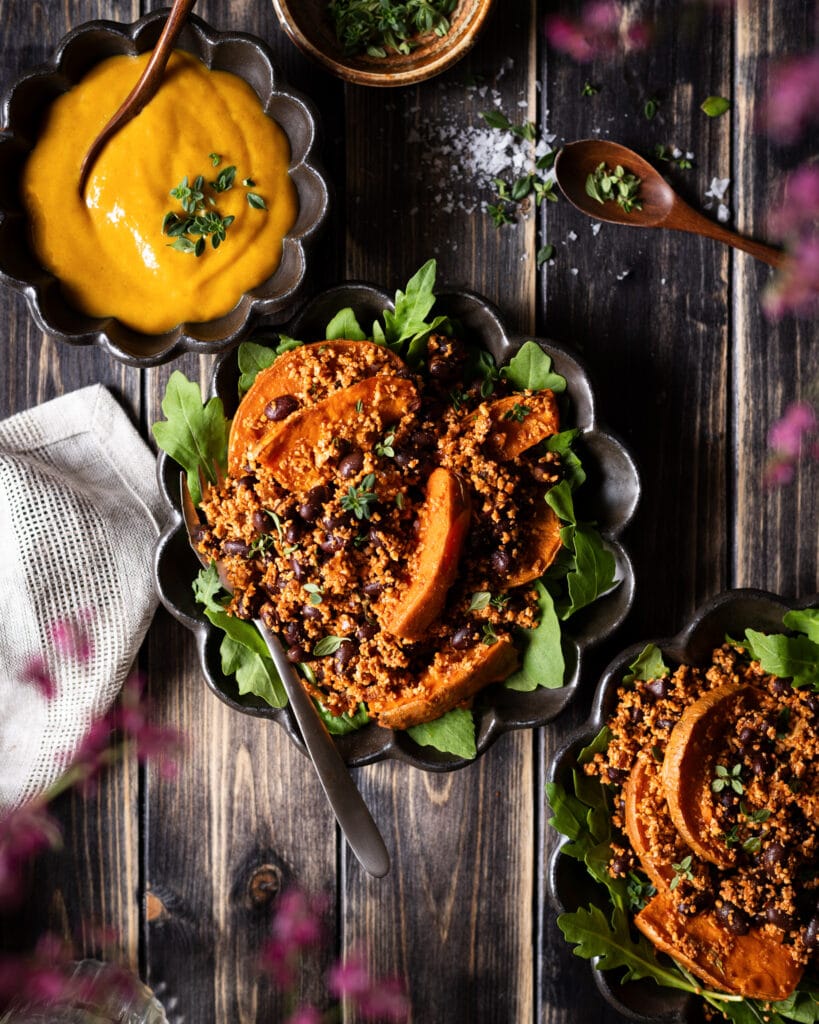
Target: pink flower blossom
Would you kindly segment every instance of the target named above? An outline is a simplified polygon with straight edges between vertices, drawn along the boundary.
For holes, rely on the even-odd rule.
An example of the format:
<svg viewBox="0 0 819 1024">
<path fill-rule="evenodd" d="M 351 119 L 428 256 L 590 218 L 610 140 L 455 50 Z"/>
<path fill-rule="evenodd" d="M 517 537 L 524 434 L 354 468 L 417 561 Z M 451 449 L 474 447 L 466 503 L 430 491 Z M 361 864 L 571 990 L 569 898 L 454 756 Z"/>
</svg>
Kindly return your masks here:
<svg viewBox="0 0 819 1024">
<path fill-rule="evenodd" d="M 87 663 L 93 655 L 93 646 L 85 625 L 90 618 L 90 613 L 84 613 L 76 620 L 59 620 L 51 626 L 51 636 L 56 649 L 59 654 L 81 663 Z"/>
<path fill-rule="evenodd" d="M 819 422 L 815 408 L 808 402 L 803 401 L 791 404 L 780 419 L 769 428 L 768 443 L 773 453 L 765 470 L 765 482 L 770 486 L 781 486 L 791 483 L 795 477 L 795 470 L 800 459 L 809 458 L 819 461 Z"/>
<path fill-rule="evenodd" d="M 363 958 L 358 954 L 353 954 L 345 961 L 333 967 L 328 976 L 328 987 L 332 995 L 351 1000 L 365 1020 L 374 1020 L 405 1021 L 409 1013 L 409 1004 L 401 981 L 393 978 L 381 979 L 371 979 Z"/>
<path fill-rule="evenodd" d="M 51 700 L 56 695 L 57 689 L 56 682 L 50 673 L 44 658 L 38 654 L 29 659 L 24 668 L 21 677 L 22 681 L 34 685 L 43 695 L 47 700 Z"/>
<path fill-rule="evenodd" d="M 44 804 L 34 802 L 23 806 L 0 817 L 0 907 L 14 907 L 20 904 L 24 894 L 23 879 L 26 863 L 45 849 L 58 847 L 61 842 L 61 833 L 58 824 L 48 813 Z"/>
<path fill-rule="evenodd" d="M 765 119 L 769 134 L 778 141 L 787 144 L 796 142 L 807 128 L 819 119 L 819 51 L 804 56 L 791 59 L 778 65 L 772 73 L 765 113 Z"/>
<path fill-rule="evenodd" d="M 599 56 L 611 55 L 623 49 L 643 49 L 648 45 L 651 35 L 649 22 L 624 24 L 625 15 L 622 5 L 614 0 L 590 0 L 583 6 L 579 19 L 560 14 L 548 15 L 545 24 L 547 38 L 554 48 L 569 55 L 578 62 L 587 62 Z"/>
</svg>

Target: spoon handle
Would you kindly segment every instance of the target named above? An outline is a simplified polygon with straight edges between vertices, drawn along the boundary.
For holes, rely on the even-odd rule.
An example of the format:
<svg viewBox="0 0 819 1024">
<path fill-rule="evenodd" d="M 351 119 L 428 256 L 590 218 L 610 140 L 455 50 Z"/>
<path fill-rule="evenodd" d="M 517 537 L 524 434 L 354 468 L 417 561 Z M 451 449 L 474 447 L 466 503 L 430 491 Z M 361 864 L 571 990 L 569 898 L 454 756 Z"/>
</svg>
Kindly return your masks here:
<svg viewBox="0 0 819 1024">
<path fill-rule="evenodd" d="M 81 165 L 79 187 L 80 195 L 84 194 L 90 172 L 108 141 L 129 121 L 135 117 L 158 91 L 164 71 L 176 41 L 196 0 L 174 0 L 169 16 L 150 59 L 138 81 L 121 105 L 97 136 L 87 152 Z"/>
<path fill-rule="evenodd" d="M 774 247 L 752 240 L 724 227 L 720 223 L 709 219 L 680 200 L 674 212 L 674 223 L 667 226 L 712 238 L 748 253 L 757 259 L 777 269 L 781 267 L 785 258 L 784 252 Z"/>
<path fill-rule="evenodd" d="M 298 679 L 281 646 L 261 620 L 255 619 L 255 624 L 266 643 L 283 684 L 306 746 L 328 800 L 344 835 L 353 852 L 365 870 L 374 877 L 383 877 L 390 870 L 390 860 L 383 839 L 360 793 L 352 779 L 333 740 L 319 716 L 314 705 Z"/>
</svg>

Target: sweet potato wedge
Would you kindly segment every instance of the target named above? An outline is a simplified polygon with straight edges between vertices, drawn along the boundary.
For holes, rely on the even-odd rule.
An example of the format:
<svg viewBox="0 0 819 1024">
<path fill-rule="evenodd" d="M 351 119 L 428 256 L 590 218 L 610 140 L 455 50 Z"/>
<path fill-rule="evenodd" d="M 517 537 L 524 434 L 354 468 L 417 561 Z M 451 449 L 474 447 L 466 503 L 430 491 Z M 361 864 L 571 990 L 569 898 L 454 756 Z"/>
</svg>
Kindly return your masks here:
<svg viewBox="0 0 819 1024">
<path fill-rule="evenodd" d="M 368 342 L 345 340 L 332 340 L 307 344 L 282 354 L 273 364 L 260 372 L 240 403 L 230 429 L 228 449 L 228 469 L 233 476 L 240 476 L 249 452 L 257 448 L 265 432 L 273 425 L 265 416 L 265 408 L 273 399 L 290 394 L 302 405 L 311 405 L 327 397 L 327 389 L 316 390 L 315 364 L 318 355 L 328 370 L 326 379 L 334 381 L 337 370 L 343 370 L 347 385 L 380 374 L 396 375 L 407 370 L 400 357 L 384 346 Z"/>
<path fill-rule="evenodd" d="M 504 461 L 511 460 L 559 430 L 559 415 L 555 395 L 550 389 L 531 394 L 515 394 L 492 401 L 488 406 L 491 425 L 489 436 L 489 448 L 496 456 Z"/>
<path fill-rule="evenodd" d="M 737 715 L 742 706 L 753 707 L 760 692 L 751 686 L 731 683 L 708 692 L 688 707 L 671 733 L 666 751 L 662 772 L 663 785 L 670 814 L 678 831 L 688 845 L 699 857 L 725 869 L 734 863 L 736 854 L 724 841 L 715 813 L 715 797 L 711 788 L 716 766 L 724 755 L 722 741 L 726 731 Z"/>
<path fill-rule="evenodd" d="M 553 510 L 543 501 L 532 518 L 524 527 L 525 536 L 523 553 L 518 560 L 518 564 L 512 568 L 502 589 L 508 589 L 523 585 L 541 577 L 557 556 L 561 546 L 560 530 L 562 525 Z"/>
<path fill-rule="evenodd" d="M 251 452 L 251 459 L 267 467 L 280 485 L 291 491 L 304 491 L 323 482 L 323 465 L 336 456 L 335 439 L 344 438 L 353 439 L 358 446 L 372 445 L 389 425 L 393 424 L 417 406 L 419 399 L 415 385 L 410 380 L 392 376 L 378 375 L 331 394 L 320 402 L 294 412 L 283 421 L 270 425 L 256 449 Z"/>
<path fill-rule="evenodd" d="M 450 470 L 438 466 L 430 475 L 427 482 L 425 501 L 419 512 L 419 540 L 418 547 L 409 567 L 407 584 L 387 595 L 375 610 L 384 630 L 396 636 L 411 640 L 420 639 L 428 627 L 439 615 L 443 609 L 448 591 L 456 577 L 463 543 L 470 524 L 471 504 L 468 490 L 459 476 Z"/>
<path fill-rule="evenodd" d="M 644 751 L 638 757 L 623 788 L 625 831 L 643 869 L 659 892 L 667 891 L 674 877 L 674 872 L 671 864 L 662 860 L 653 852 L 659 844 L 651 841 L 656 831 L 671 823 L 663 790 L 659 765 L 649 753 Z M 650 812 L 646 814 L 646 808 L 650 808 Z"/>
<path fill-rule="evenodd" d="M 804 970 L 792 960 L 787 946 L 782 945 L 783 932 L 769 925 L 753 929 L 738 937 L 718 922 L 713 913 L 700 913 L 693 916 L 679 915 L 675 907 L 676 899 L 672 892 L 660 892 L 635 918 L 635 925 L 658 949 L 672 956 L 706 984 L 727 993 L 755 999 L 776 1001 L 786 998 L 797 986 Z"/>
<path fill-rule="evenodd" d="M 431 666 L 423 673 L 416 688 L 408 689 L 404 697 L 390 701 L 371 701 L 369 707 L 379 725 L 387 728 L 404 729 L 435 719 L 478 692 L 487 685 L 507 678 L 517 667 L 518 655 L 510 637 L 502 634 L 492 646 L 480 644 L 466 652 L 453 652 L 437 655 Z"/>
</svg>

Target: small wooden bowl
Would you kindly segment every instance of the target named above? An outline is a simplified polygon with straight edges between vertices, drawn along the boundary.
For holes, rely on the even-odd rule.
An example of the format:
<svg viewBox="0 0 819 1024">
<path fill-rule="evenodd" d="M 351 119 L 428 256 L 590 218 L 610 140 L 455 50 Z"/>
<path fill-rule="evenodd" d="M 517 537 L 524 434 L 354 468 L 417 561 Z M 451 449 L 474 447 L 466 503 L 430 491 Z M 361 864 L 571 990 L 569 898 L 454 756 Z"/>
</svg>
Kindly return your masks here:
<svg viewBox="0 0 819 1024">
<path fill-rule="evenodd" d="M 492 0 L 461 0 L 452 15 L 450 29 L 443 38 L 430 33 L 420 38 L 419 45 L 406 55 L 390 52 L 383 58 L 364 55 L 346 56 L 336 36 L 332 22 L 327 12 L 327 0 L 273 0 L 273 7 L 284 29 L 299 49 L 338 77 L 353 84 L 381 87 L 394 87 L 415 84 L 436 76 L 461 59 L 473 45 L 491 7 Z"/>
</svg>

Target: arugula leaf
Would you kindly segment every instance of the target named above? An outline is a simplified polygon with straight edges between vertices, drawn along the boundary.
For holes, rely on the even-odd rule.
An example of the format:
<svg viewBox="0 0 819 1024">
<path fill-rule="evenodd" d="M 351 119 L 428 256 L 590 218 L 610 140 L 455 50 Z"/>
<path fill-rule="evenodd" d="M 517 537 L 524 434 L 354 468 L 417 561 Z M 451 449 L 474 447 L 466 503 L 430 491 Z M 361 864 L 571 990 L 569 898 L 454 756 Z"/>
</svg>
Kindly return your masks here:
<svg viewBox="0 0 819 1024">
<path fill-rule="evenodd" d="M 573 557 L 573 562 L 567 574 L 568 599 L 564 598 L 559 601 L 557 609 L 560 618 L 564 620 L 612 589 L 615 583 L 615 562 L 613 554 L 605 547 L 598 531 L 592 525 L 577 523 L 569 482 L 564 480 L 547 492 L 546 501 L 561 520 L 570 524 L 561 530 L 561 540 Z"/>
<path fill-rule="evenodd" d="M 663 660 L 662 651 L 655 644 L 647 644 L 634 661 L 629 666 L 629 673 L 623 676 L 623 683 L 628 684 L 637 680 L 646 681 L 662 678 L 670 674 L 670 670 Z"/>
<path fill-rule="evenodd" d="M 547 438 L 545 443 L 547 451 L 554 452 L 560 456 L 563 471 L 572 491 L 576 490 L 586 479 L 586 473 L 579 458 L 571 447 L 574 441 L 581 432 L 578 427 L 552 435 Z"/>
<path fill-rule="evenodd" d="M 229 427 L 229 421 L 225 418 L 222 399 L 214 397 L 203 404 L 199 385 L 190 381 L 179 371 L 174 371 L 169 379 L 161 406 L 166 420 L 153 424 L 152 431 L 158 445 L 186 471 L 188 487 L 195 505 L 200 504 L 202 497 L 197 471 L 200 470 L 209 482 L 216 483 L 214 463 L 225 469 Z"/>
<path fill-rule="evenodd" d="M 386 309 L 383 314 L 386 343 L 393 347 L 427 329 L 425 321 L 435 302 L 434 288 L 437 266 L 436 260 L 430 259 L 414 274 L 407 284 L 406 291 L 396 290 L 394 313 Z"/>
<path fill-rule="evenodd" d="M 225 635 L 220 646 L 222 670 L 225 675 L 235 674 L 239 694 L 252 693 L 260 697 L 273 707 L 283 707 L 287 701 L 282 685 L 273 665 L 272 661 L 251 650 L 228 635 Z"/>
<path fill-rule="evenodd" d="M 455 708 L 434 721 L 411 727 L 407 730 L 408 735 L 421 746 L 431 746 L 443 752 L 466 758 L 474 758 L 477 754 L 474 723 L 471 711 L 461 708 Z"/>
<path fill-rule="evenodd" d="M 314 701 L 318 711 L 330 735 L 344 735 L 359 730 L 371 720 L 366 707 L 362 702 L 353 716 L 346 712 L 339 716 L 331 714 L 320 701 Z"/>
<path fill-rule="evenodd" d="M 812 685 L 819 691 L 819 645 L 807 636 L 788 637 L 782 634 L 769 635 L 750 629 L 745 630 L 745 644 L 752 658 L 758 660 L 764 671 L 783 678 L 791 678 L 794 686 Z"/>
<path fill-rule="evenodd" d="M 565 665 L 561 644 L 561 630 L 552 597 L 540 581 L 534 583 L 537 592 L 540 621 L 537 627 L 530 631 L 526 631 L 526 644 L 524 648 L 521 667 L 512 675 L 505 680 L 504 686 L 509 689 L 526 692 L 533 691 L 538 687 L 557 688 L 563 686 Z"/>
<path fill-rule="evenodd" d="M 252 341 L 246 341 L 239 345 L 237 359 L 241 374 L 238 386 L 240 397 L 248 391 L 254 382 L 258 373 L 270 366 L 277 357 L 276 351 L 266 345 L 262 345 Z"/>
<path fill-rule="evenodd" d="M 602 910 L 593 904 L 587 909 L 580 908 L 573 913 L 564 913 L 558 917 L 557 922 L 567 941 L 575 945 L 574 954 L 585 959 L 598 958 L 597 966 L 601 970 L 625 968 L 625 980 L 654 979 L 658 984 L 686 991 L 693 991 L 693 986 L 673 971 L 660 967 L 652 943 L 642 935 L 635 942 L 630 933 L 627 914 L 620 912 L 613 913 L 611 925 Z"/>
<path fill-rule="evenodd" d="M 807 609 L 788 611 L 783 618 L 783 624 L 789 629 L 806 634 L 813 641 L 819 644 L 819 608 L 811 608 Z"/>
<path fill-rule="evenodd" d="M 325 335 L 327 340 L 345 339 L 352 340 L 366 340 L 366 336 L 359 323 L 352 308 L 348 307 L 339 311 L 331 320 L 326 328 Z"/>
<path fill-rule="evenodd" d="M 564 392 L 567 385 L 566 379 L 552 370 L 552 359 L 532 340 L 526 342 L 501 371 L 502 375 L 519 390 L 530 390 L 537 391 L 549 389 L 556 393 Z"/>
</svg>

